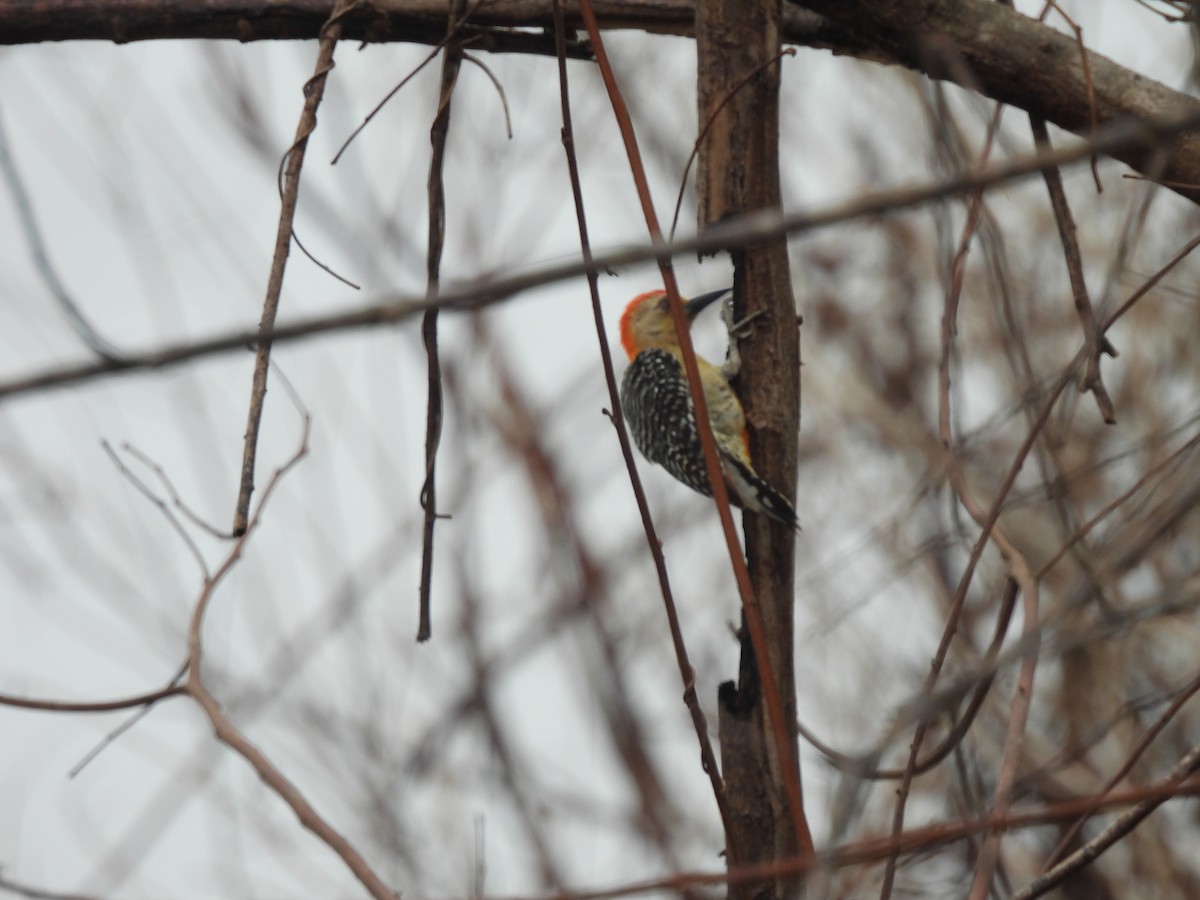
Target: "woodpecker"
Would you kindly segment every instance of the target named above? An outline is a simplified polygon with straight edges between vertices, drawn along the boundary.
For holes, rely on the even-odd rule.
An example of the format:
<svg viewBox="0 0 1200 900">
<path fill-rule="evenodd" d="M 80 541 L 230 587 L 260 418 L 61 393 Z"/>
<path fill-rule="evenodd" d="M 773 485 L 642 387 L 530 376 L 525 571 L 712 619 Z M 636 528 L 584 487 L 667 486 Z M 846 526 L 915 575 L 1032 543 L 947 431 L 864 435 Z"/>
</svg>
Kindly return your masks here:
<svg viewBox="0 0 1200 900">
<path fill-rule="evenodd" d="M 690 391 L 666 293 L 660 290 L 638 295 L 626 307 L 620 321 L 621 342 L 631 361 L 622 379 L 620 395 L 625 416 L 637 447 L 649 461 L 662 465 L 676 480 L 709 497 L 712 493 L 695 420 Z M 728 381 L 736 372 L 736 329 L 731 326 L 731 316 L 723 316 L 730 331 L 730 357 L 723 370 L 697 355 L 696 360 L 730 502 L 739 507 L 757 512 L 798 530 L 798 518 L 790 502 L 756 473 L 751 464 L 743 407 Z M 732 297 L 730 288 L 697 296 L 684 304 L 689 323 L 709 304 Z"/>
</svg>

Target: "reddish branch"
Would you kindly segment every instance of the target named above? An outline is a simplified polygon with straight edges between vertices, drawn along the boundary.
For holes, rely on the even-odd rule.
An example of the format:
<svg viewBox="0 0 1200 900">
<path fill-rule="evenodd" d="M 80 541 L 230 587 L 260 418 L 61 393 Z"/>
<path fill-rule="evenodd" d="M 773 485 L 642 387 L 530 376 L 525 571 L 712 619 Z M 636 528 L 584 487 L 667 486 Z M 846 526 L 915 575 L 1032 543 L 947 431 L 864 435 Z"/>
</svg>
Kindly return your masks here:
<svg viewBox="0 0 1200 900">
<path fill-rule="evenodd" d="M 597 270 L 593 267 L 586 273 L 603 369 L 612 409 L 609 417 L 614 427 L 643 525 L 649 551 L 654 562 L 673 646 L 684 687 L 683 699 L 690 715 L 699 745 L 702 769 L 709 779 L 725 834 L 731 833 L 730 816 L 724 785 L 708 731 L 708 724 L 695 689 L 695 676 L 684 639 L 660 541 L 653 523 L 647 499 L 639 475 L 621 409 L 619 392 L 599 295 Z M 566 61 L 566 31 L 562 0 L 555 0 L 555 35 L 559 51 L 558 64 L 563 125 L 562 137 L 580 236 L 582 258 L 587 263 L 593 262 L 574 140 Z"/>
<path fill-rule="evenodd" d="M 895 854 L 925 852 L 987 832 L 1042 827 L 1069 820 L 1092 807 L 1096 797 L 1082 797 L 1003 815 L 992 814 L 975 819 L 936 823 L 884 838 L 865 840 L 837 847 L 816 858 L 793 859 L 742 867 L 726 872 L 692 873 L 592 890 L 581 890 L 534 898 L 527 900 L 604 900 L 654 892 L 673 891 L 702 886 L 741 883 L 809 871 L 818 865 L 835 869 L 879 861 Z M 1179 771 L 1197 764 L 1193 750 L 1171 774 L 1150 786 L 1111 794 L 1101 802 L 1100 808 L 1107 811 L 1135 805 L 1135 813 L 1171 800 L 1200 796 L 1200 778 L 1179 779 Z"/>
</svg>

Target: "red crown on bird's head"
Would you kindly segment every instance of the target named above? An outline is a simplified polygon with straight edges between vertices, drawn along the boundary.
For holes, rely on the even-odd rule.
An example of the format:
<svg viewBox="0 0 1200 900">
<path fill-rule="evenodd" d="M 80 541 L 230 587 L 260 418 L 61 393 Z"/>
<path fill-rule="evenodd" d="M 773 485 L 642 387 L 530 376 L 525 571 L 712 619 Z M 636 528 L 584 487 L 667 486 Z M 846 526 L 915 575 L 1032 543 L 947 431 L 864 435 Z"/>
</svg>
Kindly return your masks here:
<svg viewBox="0 0 1200 900">
<path fill-rule="evenodd" d="M 635 313 L 644 303 L 664 297 L 666 292 L 661 289 L 640 294 L 634 297 L 627 305 L 620 319 L 620 336 L 622 345 L 630 359 L 634 358 L 640 348 L 637 343 L 633 331 L 633 320 Z"/>
</svg>

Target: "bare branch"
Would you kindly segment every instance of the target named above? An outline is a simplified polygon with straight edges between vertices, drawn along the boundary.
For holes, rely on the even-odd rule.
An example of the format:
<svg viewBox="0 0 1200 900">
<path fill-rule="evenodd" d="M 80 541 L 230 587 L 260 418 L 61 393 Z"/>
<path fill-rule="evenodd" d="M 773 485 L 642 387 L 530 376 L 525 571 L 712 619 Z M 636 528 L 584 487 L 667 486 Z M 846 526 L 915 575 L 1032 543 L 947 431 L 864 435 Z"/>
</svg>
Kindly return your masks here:
<svg viewBox="0 0 1200 900">
<path fill-rule="evenodd" d="M 181 694 L 185 689 L 176 685 L 170 685 L 164 688 L 134 696 L 105 701 L 69 701 L 22 697 L 9 694 L 0 694 L 0 706 L 7 706 L 24 709 L 49 712 L 94 713 L 104 713 L 151 705 L 163 699 Z"/>
<path fill-rule="evenodd" d="M 884 191 L 819 211 L 784 214 L 770 209 L 743 215 L 705 229 L 704 233 L 669 243 L 628 245 L 595 256 L 590 262 L 574 261 L 515 276 L 489 275 L 458 288 L 442 291 L 437 298 L 392 297 L 348 311 L 311 317 L 276 326 L 268 332 L 238 330 L 195 341 L 177 343 L 158 350 L 128 354 L 115 361 L 91 362 L 58 367 L 0 383 L 0 398 L 81 383 L 120 373 L 170 367 L 198 358 L 240 350 L 263 339 L 275 344 L 323 334 L 365 328 L 407 320 L 433 308 L 464 310 L 482 308 L 538 286 L 568 280 L 590 271 L 605 272 L 683 254 L 707 253 L 744 247 L 781 234 L 796 235 L 828 226 L 928 204 L 961 192 L 1008 183 L 1031 175 L 1047 165 L 1072 165 L 1088 159 L 1095 148 L 1105 153 L 1119 147 L 1150 146 L 1163 137 L 1200 125 L 1200 109 L 1186 116 L 1167 119 L 1153 124 L 1121 123 L 1100 130 L 1095 140 L 1047 153 L 1037 153 L 983 169 L 920 185 Z M 1105 322 L 1106 329 L 1125 310 L 1125 306 Z"/>
<path fill-rule="evenodd" d="M 1077 40 L 988 0 L 911 0 L 806 0 L 802 3 L 784 3 L 782 40 L 876 61 L 903 65 L 939 79 L 958 80 L 959 72 L 949 72 L 932 46 L 954 46 L 973 82 L 967 86 L 1084 137 L 1096 127 L 1122 121 L 1150 121 L 1196 108 L 1196 100 L 1088 51 L 1081 61 Z M 288 0 L 263 6 L 244 0 L 213 0 L 199 5 L 188 0 L 55 0 L 32 6 L 22 0 L 0 0 L 0 43 L 93 39 L 120 42 L 157 39 L 235 39 L 241 41 L 315 38 L 331 9 L 330 0 Z M 485 4 L 463 35 L 472 50 L 554 55 L 552 0 L 494 0 Z M 411 42 L 435 45 L 444 39 L 444 0 L 398 0 L 387 5 L 364 3 L 344 22 L 343 37 L 368 42 Z M 594 5 L 602 29 L 637 29 L 654 33 L 693 36 L 694 8 L 690 0 L 598 0 Z M 1156 151 L 1128 147 L 1116 157 L 1153 178 L 1175 183 L 1174 189 L 1195 202 L 1200 196 L 1200 133 L 1175 140 L 1163 172 Z M 570 43 L 567 55 L 587 56 L 587 47 Z M 580 28 L 582 20 L 572 14 L 568 25 Z M 516 29 L 544 28 L 542 35 Z"/>
</svg>

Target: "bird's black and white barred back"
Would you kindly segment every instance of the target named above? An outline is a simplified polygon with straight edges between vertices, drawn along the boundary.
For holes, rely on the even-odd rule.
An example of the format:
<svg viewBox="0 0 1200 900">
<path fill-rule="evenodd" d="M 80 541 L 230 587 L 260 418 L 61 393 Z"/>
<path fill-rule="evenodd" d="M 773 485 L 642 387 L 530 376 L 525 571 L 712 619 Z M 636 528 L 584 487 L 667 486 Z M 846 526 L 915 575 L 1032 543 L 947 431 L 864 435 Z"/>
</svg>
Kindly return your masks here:
<svg viewBox="0 0 1200 900">
<path fill-rule="evenodd" d="M 623 411 L 635 444 L 646 459 L 662 466 L 674 477 L 689 487 L 707 496 L 712 494 L 705 465 L 687 380 L 682 364 L 671 352 L 660 349 L 647 349 L 637 354 L 624 373 L 620 392 Z"/>
</svg>

